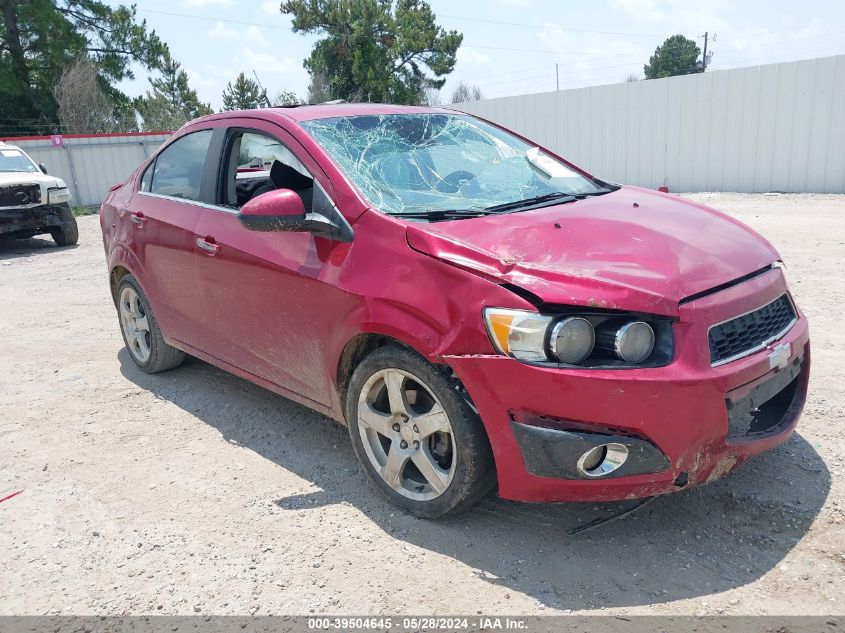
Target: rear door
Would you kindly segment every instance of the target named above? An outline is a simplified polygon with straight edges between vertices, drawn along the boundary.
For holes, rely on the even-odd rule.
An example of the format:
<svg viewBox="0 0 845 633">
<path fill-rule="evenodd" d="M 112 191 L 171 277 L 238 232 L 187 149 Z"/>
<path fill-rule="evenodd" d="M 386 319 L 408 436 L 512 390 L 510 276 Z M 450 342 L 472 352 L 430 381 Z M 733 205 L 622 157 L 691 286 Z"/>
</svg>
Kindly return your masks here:
<svg viewBox="0 0 845 633">
<path fill-rule="evenodd" d="M 264 121 L 246 119 L 232 121 L 221 153 L 223 162 L 218 185 L 218 210 L 205 212 L 197 229 L 197 237 L 213 245 L 212 250 L 200 256 L 198 264 L 200 284 L 209 289 L 206 295 L 207 328 L 215 334 L 215 356 L 244 370 L 318 403 L 329 404 L 329 379 L 326 373 L 328 343 L 335 325 L 353 306 L 351 299 L 332 284 L 323 281 L 336 273 L 336 266 L 331 263 L 332 253 L 349 246 L 307 233 L 257 232 L 246 230 L 237 219 L 237 210 L 251 195 L 260 195 L 260 188 L 244 186 L 243 180 L 257 173 L 248 171 L 258 165 L 268 168 L 276 159 L 296 170 L 284 187 L 296 190 L 308 211 L 332 205 L 331 184 L 315 162 L 295 140 L 280 127 Z"/>
<path fill-rule="evenodd" d="M 181 136 L 162 150 L 142 175 L 139 188 L 126 207 L 118 212 L 129 239 L 130 247 L 138 258 L 143 272 L 141 282 L 149 298 L 165 336 L 199 348 L 203 344 L 203 333 L 195 327 L 202 312 L 202 289 L 198 283 L 196 232 L 203 210 L 203 200 L 212 195 L 217 157 L 209 158 L 214 131 L 207 128 Z"/>
</svg>

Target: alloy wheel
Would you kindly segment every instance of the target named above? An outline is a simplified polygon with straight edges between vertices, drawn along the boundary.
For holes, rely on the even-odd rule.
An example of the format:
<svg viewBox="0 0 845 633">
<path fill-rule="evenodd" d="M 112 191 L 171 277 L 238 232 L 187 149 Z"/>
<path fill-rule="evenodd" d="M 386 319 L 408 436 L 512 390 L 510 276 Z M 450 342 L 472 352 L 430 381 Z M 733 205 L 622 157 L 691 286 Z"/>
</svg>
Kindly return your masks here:
<svg viewBox="0 0 845 633">
<path fill-rule="evenodd" d="M 372 466 L 392 489 L 409 499 L 427 501 L 437 498 L 445 492 L 454 478 L 457 453 L 452 425 L 443 406 L 421 379 L 406 371 L 388 367 L 375 373 L 364 384 L 358 403 L 358 427 L 363 446 Z"/>
<path fill-rule="evenodd" d="M 119 308 L 120 320 L 127 347 L 138 362 L 142 364 L 147 362 L 151 356 L 150 326 L 143 303 L 138 294 L 132 287 L 127 286 L 122 289 L 119 299 Z"/>
</svg>

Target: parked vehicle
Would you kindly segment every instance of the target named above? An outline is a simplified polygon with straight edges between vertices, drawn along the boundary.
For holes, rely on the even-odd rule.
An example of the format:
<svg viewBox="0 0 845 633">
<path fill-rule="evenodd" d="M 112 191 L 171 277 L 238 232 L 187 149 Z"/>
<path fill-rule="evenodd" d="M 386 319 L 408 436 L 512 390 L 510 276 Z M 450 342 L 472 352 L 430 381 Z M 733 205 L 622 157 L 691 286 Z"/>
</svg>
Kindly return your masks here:
<svg viewBox="0 0 845 633">
<path fill-rule="evenodd" d="M 532 142 L 487 121 L 445 109 L 356 104 L 221 113 L 190 122 L 105 201 L 100 214 L 113 294 L 129 356 L 146 373 L 175 368 L 187 352 L 347 424 L 353 449 L 375 486 L 401 507 L 422 517 L 439 517 L 465 509 L 497 485 L 500 497 L 527 501 L 598 501 L 652 496 L 715 480 L 751 457 L 783 442 L 793 431 L 805 400 L 810 362 L 808 325 L 789 293 L 778 253 L 756 232 L 720 212 L 671 195 L 602 181 Z"/>
<path fill-rule="evenodd" d="M 60 247 L 78 243 L 78 228 L 69 204 L 71 197 L 66 184 L 62 179 L 48 175 L 45 165 L 38 165 L 19 147 L 0 141 L 0 238 L 28 238 L 35 235 L 49 233 Z"/>
</svg>

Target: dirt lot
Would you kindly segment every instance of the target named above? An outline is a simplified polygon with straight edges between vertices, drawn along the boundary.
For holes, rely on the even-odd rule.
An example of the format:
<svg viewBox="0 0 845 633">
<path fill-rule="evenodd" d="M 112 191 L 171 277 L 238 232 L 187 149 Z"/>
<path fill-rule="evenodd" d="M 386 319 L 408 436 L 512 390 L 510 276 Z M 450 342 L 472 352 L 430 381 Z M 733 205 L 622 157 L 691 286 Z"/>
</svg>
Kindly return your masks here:
<svg viewBox="0 0 845 633">
<path fill-rule="evenodd" d="M 570 535 L 568 529 L 621 510 L 622 505 L 524 505 L 489 498 L 472 512 L 444 524 L 419 520 L 394 509 L 373 493 L 354 459 L 345 429 L 308 410 L 194 359 L 172 372 L 150 377 L 136 370 L 124 349 L 109 294 L 97 216 L 82 218 L 80 247 L 58 250 L 48 238 L 0 243 L 0 497 L 23 491 L 0 504 L 0 614 L 384 613 L 525 614 L 576 612 L 703 614 L 845 614 L 845 330 L 842 326 L 845 285 L 845 196 L 701 194 L 691 197 L 731 212 L 769 237 L 783 253 L 795 296 L 811 320 L 814 351 L 811 393 L 798 433 L 782 447 L 751 462 L 723 481 L 656 500 L 630 516 L 582 534 Z"/>
</svg>

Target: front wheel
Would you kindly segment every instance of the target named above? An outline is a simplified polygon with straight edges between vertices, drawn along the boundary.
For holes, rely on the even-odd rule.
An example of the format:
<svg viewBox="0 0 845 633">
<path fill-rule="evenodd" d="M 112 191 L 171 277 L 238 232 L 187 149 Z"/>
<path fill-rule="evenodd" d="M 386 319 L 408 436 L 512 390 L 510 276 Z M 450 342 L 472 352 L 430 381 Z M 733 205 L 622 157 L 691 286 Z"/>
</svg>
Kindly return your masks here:
<svg viewBox="0 0 845 633">
<path fill-rule="evenodd" d="M 50 231 L 51 236 L 58 246 L 66 246 L 78 244 L 79 235 L 78 226 L 75 218 L 70 208 L 66 207 L 61 209 L 60 214 L 63 223 L 61 226 L 55 227 Z"/>
<path fill-rule="evenodd" d="M 439 518 L 465 510 L 485 495 L 495 485 L 495 472 L 491 449 L 482 423 L 459 390 L 457 382 L 411 351 L 397 345 L 390 345 L 378 349 L 365 358 L 354 371 L 347 394 L 347 420 L 354 451 L 375 486 L 393 502 L 413 514 L 425 518 Z"/>
</svg>

